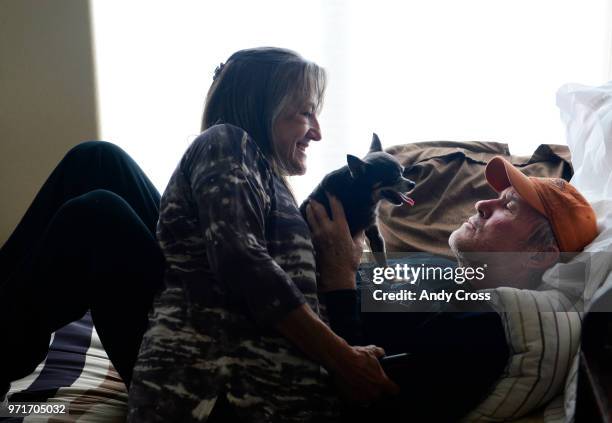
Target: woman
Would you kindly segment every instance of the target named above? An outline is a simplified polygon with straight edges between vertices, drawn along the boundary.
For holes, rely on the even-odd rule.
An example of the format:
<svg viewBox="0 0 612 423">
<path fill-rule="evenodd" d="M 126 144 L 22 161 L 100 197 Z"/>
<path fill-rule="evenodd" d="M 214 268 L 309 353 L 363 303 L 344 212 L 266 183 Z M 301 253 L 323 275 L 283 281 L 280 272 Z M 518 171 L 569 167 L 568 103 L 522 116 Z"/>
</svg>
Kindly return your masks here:
<svg viewBox="0 0 612 423">
<path fill-rule="evenodd" d="M 157 235 L 166 260 L 165 288 L 156 302 L 142 344 L 131 387 L 129 421 L 205 421 L 212 412 L 211 420 L 239 419 L 246 421 L 319 421 L 336 416 L 336 399 L 320 363 L 337 378 L 339 385 L 357 398 L 369 399 L 396 388 L 378 365 L 377 357 L 384 353 L 377 347 L 351 347 L 321 320 L 317 293 L 314 252 L 308 228 L 287 185 L 286 176 L 303 174 L 306 169 L 306 150 L 310 142 L 322 139 L 317 114 L 321 105 L 325 83 L 324 70 L 291 51 L 277 48 L 261 48 L 238 51 L 218 68 L 207 97 L 202 125 L 204 131 L 185 152 L 163 196 Z M 354 278 L 354 266 L 341 266 L 335 277 Z"/>
</svg>

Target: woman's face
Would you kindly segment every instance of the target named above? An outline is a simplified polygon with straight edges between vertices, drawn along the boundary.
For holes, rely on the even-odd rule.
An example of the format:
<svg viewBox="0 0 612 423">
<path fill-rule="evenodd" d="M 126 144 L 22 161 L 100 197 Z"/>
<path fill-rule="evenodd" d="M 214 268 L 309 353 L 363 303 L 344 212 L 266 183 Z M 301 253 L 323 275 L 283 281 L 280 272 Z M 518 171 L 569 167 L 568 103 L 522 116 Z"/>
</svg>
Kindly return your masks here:
<svg viewBox="0 0 612 423">
<path fill-rule="evenodd" d="M 309 145 L 310 141 L 317 141 L 321 140 L 321 132 L 315 109 L 315 104 L 311 101 L 307 101 L 299 104 L 293 104 L 280 113 L 273 125 L 273 143 L 277 154 L 280 160 L 284 165 L 289 175 L 303 175 L 306 171 L 306 162 L 307 156 L 306 151 Z"/>
</svg>

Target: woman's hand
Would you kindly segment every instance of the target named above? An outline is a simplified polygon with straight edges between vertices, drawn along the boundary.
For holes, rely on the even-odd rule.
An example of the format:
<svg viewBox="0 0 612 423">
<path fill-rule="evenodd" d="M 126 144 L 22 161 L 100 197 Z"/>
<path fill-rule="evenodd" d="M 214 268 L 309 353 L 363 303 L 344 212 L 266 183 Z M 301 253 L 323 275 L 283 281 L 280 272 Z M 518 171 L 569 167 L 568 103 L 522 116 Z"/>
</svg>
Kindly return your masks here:
<svg viewBox="0 0 612 423">
<path fill-rule="evenodd" d="M 333 376 L 341 394 L 349 400 L 362 401 L 371 401 L 385 394 L 393 394 L 399 392 L 399 387 L 388 378 L 377 359 L 385 353 L 383 349 L 372 345 L 363 347 L 359 346 L 351 346 L 343 339 L 334 333 L 312 310 L 308 305 L 304 304 L 291 312 L 282 320 L 276 326 L 280 333 L 292 342 L 310 357 L 324 366 Z"/>
<path fill-rule="evenodd" d="M 391 381 L 385 373 L 380 364 L 378 358 L 384 355 L 384 349 L 372 345 L 367 346 L 354 346 L 344 350 L 345 352 L 338 357 L 339 361 L 331 369 L 333 375 L 335 376 L 336 384 L 341 395 L 347 399 L 352 401 L 367 402 L 377 399 L 384 395 L 400 393 L 398 385 Z"/>
<path fill-rule="evenodd" d="M 363 250 L 364 232 L 357 233 L 352 239 L 342 204 L 336 197 L 327 194 L 332 214 L 331 220 L 323 205 L 311 199 L 306 208 L 306 216 L 311 229 L 313 241 L 317 254 L 317 269 L 321 276 L 319 290 L 323 292 L 344 289 L 355 289 L 355 277 Z"/>
</svg>

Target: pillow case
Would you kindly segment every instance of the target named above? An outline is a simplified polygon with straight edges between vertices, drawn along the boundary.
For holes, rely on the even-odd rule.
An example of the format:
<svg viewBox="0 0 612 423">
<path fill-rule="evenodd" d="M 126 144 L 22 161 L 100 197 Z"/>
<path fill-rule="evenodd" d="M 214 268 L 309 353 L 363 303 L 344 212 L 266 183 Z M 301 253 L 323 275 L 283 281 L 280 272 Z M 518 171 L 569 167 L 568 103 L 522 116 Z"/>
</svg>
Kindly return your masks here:
<svg viewBox="0 0 612 423">
<path fill-rule="evenodd" d="M 562 120 L 566 126 L 567 142 L 571 152 L 575 173 L 570 182 L 577 188 L 593 206 L 597 217 L 599 236 L 573 261 L 582 261 L 586 267 L 585 278 L 568 278 L 564 283 L 566 289 L 572 289 L 576 292 L 583 292 L 582 304 L 587 313 L 584 319 L 585 328 L 587 328 L 590 317 L 588 312 L 597 298 L 601 298 L 612 290 L 612 81 L 600 87 L 593 87 L 577 84 L 566 84 L 557 91 L 557 105 L 560 110 Z M 545 418 L 547 422 L 573 420 L 576 409 L 578 364 L 580 354 L 576 354 L 566 382 L 564 397 L 552 402 L 546 409 Z M 558 265 L 556 270 L 563 271 L 564 265 Z M 552 279 L 546 272 L 544 280 Z"/>
<path fill-rule="evenodd" d="M 508 345 L 510 349 L 510 356 L 504 373 L 495 384 L 487 398 L 483 401 L 462 420 L 467 422 L 484 421 L 508 421 L 523 417 L 549 402 L 563 390 L 580 342 L 581 315 L 574 310 L 573 302 L 558 292 L 527 290 L 508 287 L 486 290 L 492 294 L 492 305 L 501 315 Z"/>
</svg>

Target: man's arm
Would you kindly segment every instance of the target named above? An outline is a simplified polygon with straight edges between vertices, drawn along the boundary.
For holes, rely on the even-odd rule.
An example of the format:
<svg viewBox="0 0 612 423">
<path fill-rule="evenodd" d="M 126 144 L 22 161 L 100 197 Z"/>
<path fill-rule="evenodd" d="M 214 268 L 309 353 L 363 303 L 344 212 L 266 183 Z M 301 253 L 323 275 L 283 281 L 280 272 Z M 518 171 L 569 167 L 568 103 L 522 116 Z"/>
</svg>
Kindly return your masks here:
<svg viewBox="0 0 612 423">
<path fill-rule="evenodd" d="M 394 348 L 410 353 L 411 357 L 403 368 L 395 369 L 389 372 L 389 377 L 401 386 L 401 400 L 394 403 L 394 406 L 407 406 L 415 417 L 419 416 L 430 420 L 449 421 L 457 420 L 476 407 L 490 392 L 494 384 L 501 376 L 508 362 L 509 352 L 500 315 L 494 312 L 442 312 L 431 316 L 410 333 L 401 333 L 402 315 L 409 315 L 414 313 L 386 313 L 391 324 L 385 326 L 377 325 L 379 337 L 388 337 Z"/>
<path fill-rule="evenodd" d="M 324 301 L 326 305 L 330 325 L 333 331 L 341 337 L 345 339 L 350 345 L 364 345 L 368 344 L 364 336 L 356 290 L 352 289 L 346 289 L 344 290 L 330 291 L 324 294 Z"/>
</svg>

